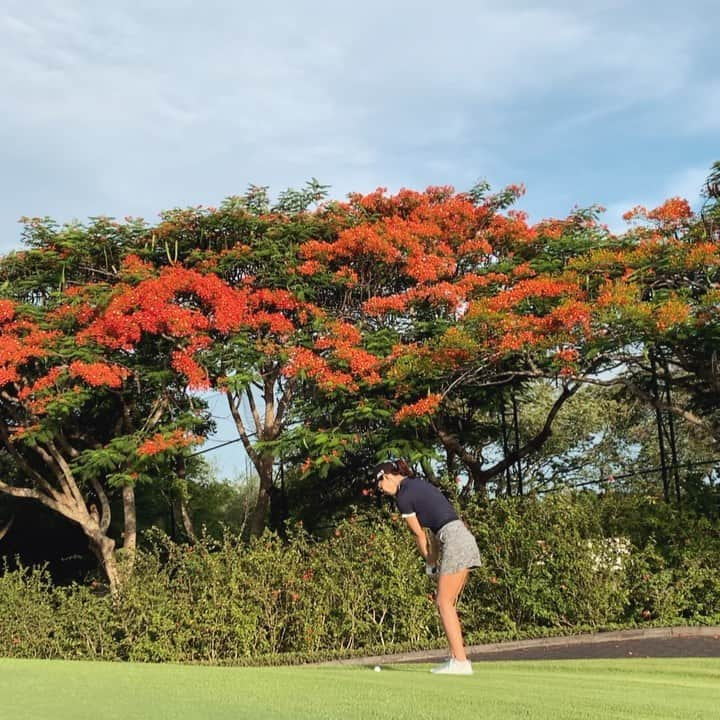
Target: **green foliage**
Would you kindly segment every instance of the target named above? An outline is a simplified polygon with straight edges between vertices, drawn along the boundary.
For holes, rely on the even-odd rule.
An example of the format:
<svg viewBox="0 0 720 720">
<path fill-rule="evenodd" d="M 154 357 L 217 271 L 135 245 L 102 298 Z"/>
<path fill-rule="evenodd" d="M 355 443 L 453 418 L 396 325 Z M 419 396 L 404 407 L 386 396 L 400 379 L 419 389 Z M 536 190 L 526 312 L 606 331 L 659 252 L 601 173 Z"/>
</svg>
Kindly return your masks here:
<svg viewBox="0 0 720 720">
<path fill-rule="evenodd" d="M 117 488 L 158 483 L 162 492 L 182 487 L 186 449 L 175 445 L 138 454 L 138 445 L 178 429 L 201 435 L 212 425 L 205 402 L 188 395 L 175 353 L 190 336 L 145 328 L 132 348 L 77 342 L 76 332 L 115 298 L 161 268 L 219 275 L 233 289 L 251 287 L 263 309 L 280 289 L 293 295 L 291 304 L 272 308 L 271 319 L 202 334 L 198 358 L 211 382 L 229 392 L 238 412 L 243 395 L 253 408 L 277 406 L 277 415 L 256 413 L 251 455 L 261 480 L 263 502 L 281 473 L 283 498 L 293 500 L 283 516 L 334 519 L 359 499 L 364 470 L 378 457 L 404 457 L 448 475 L 468 475 L 470 491 L 492 494 L 514 484 L 497 461 L 516 452 L 517 486 L 535 489 L 577 481 L 593 483 L 618 467 L 628 470 L 655 465 L 652 402 L 659 403 L 657 381 L 678 413 L 677 462 L 704 456 L 689 439 L 688 417 L 709 432 L 720 426 L 717 391 L 717 250 L 718 164 L 707 181 L 703 214 L 691 217 L 679 207 L 644 214 L 649 226 L 614 237 L 600 224 L 598 207 L 575 210 L 568 219 L 529 226 L 523 213 L 506 212 L 523 191 L 516 186 L 491 196 L 486 182 L 457 197 L 452 188 L 350 197 L 349 204 L 325 203 L 327 188 L 314 179 L 271 200 L 267 188 L 254 186 L 216 208 L 173 209 L 156 226 L 104 218 L 61 226 L 48 219 L 28 220 L 25 236 L 29 250 L 0 259 L 0 294 L 27 302 L 21 313 L 62 334 L 51 355 L 38 355 L 14 401 L 10 430 L 23 429 L 11 449 L 8 429 L 0 461 L 19 485 L 28 481 L 15 468 L 20 458 L 55 482 L 42 447 L 53 441 L 77 480 L 112 494 Z M 615 573 L 602 580 L 603 603 L 592 596 L 598 582 L 589 575 L 603 549 L 591 543 L 608 531 L 580 513 L 567 531 L 550 501 L 539 505 L 547 515 L 500 504 L 490 514 L 505 512 L 494 531 L 506 540 L 495 554 L 489 540 L 485 550 L 497 573 L 481 620 L 505 626 L 607 621 L 640 585 L 624 586 Z M 669 602 L 647 599 L 651 614 L 665 616 L 674 607 L 695 613 L 713 603 L 713 586 L 703 562 L 688 561 L 687 572 L 696 578 Z M 118 363 L 128 372 L 118 387 L 46 377 L 71 361 Z M 634 401 L 589 390 L 577 392 L 553 421 L 553 435 L 545 431 L 561 385 L 600 381 L 604 372 L 634 391 Z M 217 538 L 222 514 L 239 516 L 236 500 L 208 485 L 204 523 Z M 678 498 L 717 513 L 715 497 L 704 475 L 677 481 Z M 659 574 L 680 566 L 685 551 L 654 556 L 646 535 L 633 531 L 647 565 Z M 501 431 L 500 411 L 510 387 L 520 404 L 516 439 Z M 173 297 L 171 308 L 208 312 L 200 284 Z M 332 371 L 351 371 L 355 362 L 358 383 L 326 382 Z M 268 509 L 258 500 L 253 533 L 261 533 Z M 333 324 L 352 324 L 360 339 L 349 342 Z M 539 557 L 529 538 L 556 546 L 547 557 Z M 24 400 L 34 395 L 48 403 L 36 411 Z M 569 576 L 586 583 L 565 593 Z M 526 538 L 525 511 L 536 521 Z M 305 365 L 296 349 L 316 353 Z M 306 300 L 318 308 L 297 308 Z"/>
<path fill-rule="evenodd" d="M 614 559 L 607 556 L 603 546 L 603 533 L 593 504 L 580 496 L 556 494 L 542 500 L 532 497 L 496 500 L 490 507 L 475 506 L 468 510 L 467 520 L 477 536 L 485 564 L 474 576 L 468 590 L 469 602 L 481 610 L 481 615 L 473 617 L 473 630 L 488 626 L 514 628 L 530 625 L 542 626 L 587 624 L 600 625 L 620 620 L 623 616 L 627 593 L 623 571 L 614 569 Z"/>
<path fill-rule="evenodd" d="M 428 599 L 429 585 L 409 538 L 397 525 L 384 523 L 371 528 L 347 521 L 325 543 L 314 542 L 300 527 L 286 544 L 270 532 L 248 544 L 229 535 L 218 542 L 207 537 L 195 546 L 173 544 L 166 536 L 155 532 L 153 550 L 138 555 L 134 573 L 127 578 L 114 602 L 108 595 L 94 596 L 90 587 L 52 588 L 43 569 L 8 572 L 0 580 L 0 653 L 25 657 L 80 657 L 150 661 L 238 661 L 244 657 L 333 648 L 347 651 L 378 643 L 389 646 L 404 641 L 417 642 L 439 633 L 432 602 Z"/>
<path fill-rule="evenodd" d="M 277 212 L 283 213 L 294 214 L 305 212 L 309 209 L 311 205 L 319 203 L 326 199 L 330 186 L 321 184 L 317 179 L 313 178 L 307 182 L 302 190 L 298 190 L 291 188 L 280 193 L 278 200 L 273 209 Z"/>
<path fill-rule="evenodd" d="M 4 656 L 220 663 L 276 662 L 443 645 L 443 637 L 432 598 L 434 583 L 426 575 L 410 535 L 398 517 L 375 519 L 370 516 L 340 522 L 323 541 L 313 538 L 299 524 L 289 529 L 287 541 L 270 532 L 248 542 L 227 533 L 220 541 L 206 536 L 194 545 L 176 544 L 157 530 L 145 540 L 149 549 L 138 554 L 135 571 L 128 576 L 114 600 L 96 583 L 53 588 L 44 569 L 22 569 L 0 576 L 0 654 Z M 465 519 L 477 536 L 485 564 L 474 572 L 458 606 L 468 641 L 554 634 L 641 624 L 716 622 L 720 614 L 720 578 L 715 568 L 720 546 L 720 528 L 706 520 L 668 512 L 664 505 L 643 505 L 645 517 L 621 553 L 607 537 L 636 514 L 638 504 L 631 498 L 587 494 L 505 499 L 468 508 Z"/>
<path fill-rule="evenodd" d="M 210 467 L 201 465 L 199 469 L 186 484 L 186 492 L 190 514 L 195 527 L 212 537 L 219 540 L 227 532 L 238 535 L 245 535 L 249 516 L 256 501 L 258 490 L 258 482 L 256 477 L 239 477 L 233 480 L 222 480 L 215 477 Z"/>
</svg>

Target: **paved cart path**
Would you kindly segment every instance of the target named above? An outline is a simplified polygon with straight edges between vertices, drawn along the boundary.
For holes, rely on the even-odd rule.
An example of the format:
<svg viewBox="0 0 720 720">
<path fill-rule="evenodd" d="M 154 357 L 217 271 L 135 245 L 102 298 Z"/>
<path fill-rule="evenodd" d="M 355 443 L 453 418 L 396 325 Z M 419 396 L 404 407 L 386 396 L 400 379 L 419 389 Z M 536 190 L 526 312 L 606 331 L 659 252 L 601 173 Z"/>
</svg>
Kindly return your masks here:
<svg viewBox="0 0 720 720">
<path fill-rule="evenodd" d="M 650 628 L 539 639 L 514 641 L 468 646 L 469 657 L 474 661 L 527 660 L 544 660 L 640 657 L 720 657 L 720 626 L 697 627 Z M 330 664 L 351 664 L 356 665 L 387 664 L 411 662 L 432 662 L 446 657 L 446 651 L 432 650 L 334 661 Z"/>
</svg>

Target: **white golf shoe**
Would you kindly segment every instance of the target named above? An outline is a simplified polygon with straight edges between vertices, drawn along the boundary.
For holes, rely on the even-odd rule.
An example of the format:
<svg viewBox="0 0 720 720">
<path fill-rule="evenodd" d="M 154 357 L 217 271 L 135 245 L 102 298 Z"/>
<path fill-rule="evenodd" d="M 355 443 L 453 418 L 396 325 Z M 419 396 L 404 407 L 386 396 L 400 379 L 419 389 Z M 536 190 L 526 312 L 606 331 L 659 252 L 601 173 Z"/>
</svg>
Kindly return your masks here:
<svg viewBox="0 0 720 720">
<path fill-rule="evenodd" d="M 434 674 L 467 675 L 472 675 L 473 671 L 471 663 L 469 660 L 459 661 L 454 658 L 451 658 L 446 662 L 431 669 L 430 672 Z"/>
</svg>

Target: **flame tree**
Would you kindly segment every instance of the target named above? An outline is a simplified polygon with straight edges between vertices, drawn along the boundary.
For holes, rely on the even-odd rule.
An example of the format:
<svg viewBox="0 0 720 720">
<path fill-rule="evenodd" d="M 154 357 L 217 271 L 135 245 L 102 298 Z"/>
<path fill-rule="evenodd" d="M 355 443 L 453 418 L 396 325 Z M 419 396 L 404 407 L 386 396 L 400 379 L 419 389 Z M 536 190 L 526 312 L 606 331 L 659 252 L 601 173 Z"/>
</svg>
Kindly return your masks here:
<svg viewBox="0 0 720 720">
<path fill-rule="evenodd" d="M 91 225 L 58 228 L 47 220 L 30 221 L 25 234 L 29 250 L 4 257 L 0 266 L 0 440 L 16 471 L 0 482 L 1 492 L 42 502 L 82 527 L 115 589 L 120 581 L 115 561 L 115 542 L 108 534 L 112 493 L 122 494 L 127 548 L 135 543 L 133 487 L 181 471 L 191 448 L 209 428 L 207 409 L 195 390 L 213 388 L 224 392 L 241 441 L 261 480 L 250 527 L 253 535 L 263 531 L 281 456 L 290 459 L 301 476 L 356 475 L 377 456 L 400 453 L 424 461 L 437 456 L 467 472 L 469 491 L 480 492 L 548 440 L 557 413 L 583 382 L 600 382 L 605 369 L 617 373 L 610 381 L 632 385 L 657 407 L 712 426 L 711 411 L 701 405 L 717 387 L 716 368 L 703 360 L 717 348 L 717 204 L 708 184 L 708 203 L 699 217 L 677 199 L 653 211 L 635 210 L 638 225 L 616 238 L 600 223 L 598 208 L 579 210 L 564 219 L 531 224 L 523 213 L 510 208 L 523 189 L 513 186 L 493 196 L 483 184 L 464 193 L 445 187 L 350 195 L 346 202 L 326 202 L 326 189 L 314 181 L 303 190 L 285 192 L 273 206 L 262 187 L 224 201 L 219 208 L 191 208 L 164 213 L 157 225 L 96 219 Z M 501 421 L 525 384 L 543 379 L 555 383 L 555 397 L 537 434 L 512 444 Z M 647 373 L 650 348 L 668 376 L 694 398 L 695 406 L 681 409 L 637 381 L 638 371 Z"/>
<path fill-rule="evenodd" d="M 598 223 L 596 210 L 578 211 L 565 220 L 548 220 L 531 226 L 523 213 L 508 209 L 523 190 L 516 186 L 491 196 L 483 184 L 463 194 L 448 187 L 430 188 L 423 193 L 404 191 L 392 196 L 380 191 L 367 196 L 354 195 L 342 209 L 356 221 L 330 241 L 310 240 L 300 249 L 305 261 L 297 271 L 321 282 L 336 283 L 337 313 L 353 321 L 366 349 L 374 352 L 378 377 L 374 383 L 345 388 L 345 394 L 325 394 L 322 401 L 323 413 L 333 407 L 332 432 L 317 433 L 318 424 L 329 424 L 316 415 L 305 436 L 306 446 L 325 442 L 329 449 L 315 447 L 304 467 L 307 471 L 342 465 L 344 455 L 365 446 L 372 437 L 379 454 L 407 454 L 422 462 L 441 452 L 450 466 L 458 462 L 471 480 L 467 488 L 483 493 L 487 484 L 546 442 L 559 409 L 578 390 L 580 378 L 597 372 L 607 360 L 602 344 L 593 339 L 590 326 L 591 308 L 583 278 L 568 265 L 574 254 L 606 241 L 609 233 Z M 501 430 L 496 418 L 487 419 L 488 410 L 530 381 L 550 376 L 557 381 L 558 392 L 541 430 L 494 461 L 488 460 L 488 448 L 497 445 Z M 312 407 L 305 405 L 304 418 L 312 417 Z"/>
<path fill-rule="evenodd" d="M 125 244 L 133 244 L 142 230 L 138 223 L 117 224 L 99 219 L 86 228 L 74 225 L 59 229 L 47 220 L 33 220 L 25 227 L 29 250 L 4 257 L 0 269 L 4 282 L 4 297 L 0 302 L 0 438 L 6 467 L 14 467 L 12 477 L 0 478 L 0 492 L 37 501 L 81 527 L 115 591 L 121 581 L 115 554 L 116 539 L 110 536 L 111 510 L 115 495 L 121 496 L 123 512 L 123 546 L 131 564 L 136 542 L 135 487 L 140 482 L 153 482 L 172 470 L 170 447 L 191 445 L 195 440 L 194 431 L 204 432 L 205 419 L 191 407 L 185 388 L 169 365 L 163 365 L 161 349 L 155 341 L 136 342 L 132 348 L 106 342 L 108 338 L 92 331 L 111 298 L 127 284 L 134 270 L 122 262 Z"/>
</svg>

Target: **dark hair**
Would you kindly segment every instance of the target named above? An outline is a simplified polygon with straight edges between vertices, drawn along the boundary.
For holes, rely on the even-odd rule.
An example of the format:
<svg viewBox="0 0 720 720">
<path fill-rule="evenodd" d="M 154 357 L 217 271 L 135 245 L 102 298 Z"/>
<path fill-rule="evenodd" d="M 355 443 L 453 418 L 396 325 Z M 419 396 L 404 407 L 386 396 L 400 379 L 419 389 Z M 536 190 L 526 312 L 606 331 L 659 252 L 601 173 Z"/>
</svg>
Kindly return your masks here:
<svg viewBox="0 0 720 720">
<path fill-rule="evenodd" d="M 407 477 L 412 476 L 414 473 L 408 464 L 405 460 L 399 459 L 401 460 L 387 461 L 377 464 L 374 468 L 374 475 L 375 481 L 379 480 L 381 474 L 398 474 Z"/>
</svg>

